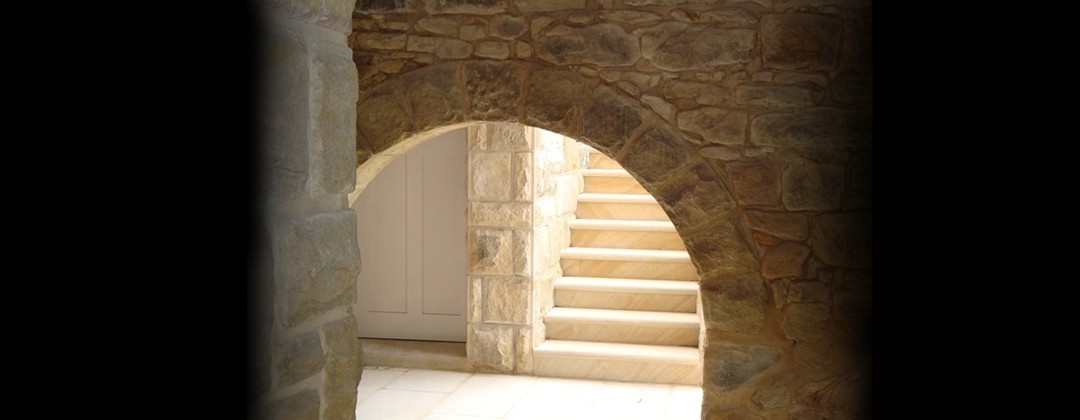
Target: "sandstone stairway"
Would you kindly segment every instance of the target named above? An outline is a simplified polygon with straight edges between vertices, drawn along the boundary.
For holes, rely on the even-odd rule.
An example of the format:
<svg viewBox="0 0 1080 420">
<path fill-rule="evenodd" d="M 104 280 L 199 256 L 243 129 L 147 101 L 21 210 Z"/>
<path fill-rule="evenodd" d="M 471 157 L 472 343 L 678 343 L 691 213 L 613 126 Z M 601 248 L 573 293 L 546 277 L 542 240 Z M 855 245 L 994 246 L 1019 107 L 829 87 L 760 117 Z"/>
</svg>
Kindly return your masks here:
<svg viewBox="0 0 1080 420">
<path fill-rule="evenodd" d="M 632 176 L 609 157 L 591 149 L 588 167 L 583 170 L 585 189 L 578 197 L 577 217 L 571 224 L 571 245 L 560 254 L 563 274 L 554 284 L 554 307 L 544 317 L 546 340 L 533 349 L 534 375 L 545 376 L 678 384 L 700 384 L 702 371 L 699 352 L 700 324 L 696 271 L 675 228 L 659 205 Z"/>
</svg>

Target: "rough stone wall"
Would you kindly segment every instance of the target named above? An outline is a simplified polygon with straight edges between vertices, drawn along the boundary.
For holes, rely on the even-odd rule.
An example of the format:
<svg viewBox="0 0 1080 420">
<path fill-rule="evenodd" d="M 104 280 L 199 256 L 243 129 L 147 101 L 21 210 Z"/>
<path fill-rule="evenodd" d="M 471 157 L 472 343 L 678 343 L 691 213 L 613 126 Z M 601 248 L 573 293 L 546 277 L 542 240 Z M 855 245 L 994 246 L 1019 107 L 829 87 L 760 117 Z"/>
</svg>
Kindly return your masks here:
<svg viewBox="0 0 1080 420">
<path fill-rule="evenodd" d="M 352 3 L 287 0 L 268 0 L 258 3 L 262 19 L 259 134 L 262 145 L 258 164 L 264 180 L 258 185 L 262 201 L 264 234 L 257 246 L 265 251 L 256 266 L 250 312 L 254 352 L 249 363 L 252 418 L 295 419 L 350 419 L 355 416 L 356 392 L 362 368 L 355 319 L 351 312 L 360 265 L 359 249 L 355 238 L 356 216 L 345 204 L 345 197 L 354 187 L 355 106 L 357 99 L 357 74 L 346 39 L 351 23 Z"/>
<path fill-rule="evenodd" d="M 681 234 L 699 271 L 705 328 L 702 418 L 866 418 L 870 379 L 867 324 L 871 305 L 871 120 L 870 1 L 859 0 L 359 0 L 348 40 L 359 77 L 356 148 L 358 164 L 414 135 L 437 128 L 476 121 L 512 121 L 540 127 L 586 142 L 619 161 L 662 203 Z"/>
</svg>

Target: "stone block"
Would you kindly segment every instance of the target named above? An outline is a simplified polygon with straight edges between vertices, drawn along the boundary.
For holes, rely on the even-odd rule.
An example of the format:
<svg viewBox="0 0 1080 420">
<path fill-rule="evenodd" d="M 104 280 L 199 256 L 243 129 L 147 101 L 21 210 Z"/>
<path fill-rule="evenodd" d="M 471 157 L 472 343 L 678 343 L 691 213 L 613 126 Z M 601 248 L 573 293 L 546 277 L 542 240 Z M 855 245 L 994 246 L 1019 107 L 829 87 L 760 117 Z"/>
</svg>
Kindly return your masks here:
<svg viewBox="0 0 1080 420">
<path fill-rule="evenodd" d="M 709 339 L 710 344 L 705 350 L 704 382 L 708 385 L 712 385 L 723 391 L 734 390 L 749 382 L 779 361 L 782 355 L 781 350 L 770 346 L 751 344 L 741 344 Z"/>
<path fill-rule="evenodd" d="M 734 92 L 735 103 L 742 105 L 772 108 L 790 108 L 811 106 L 820 102 L 820 95 L 815 95 L 811 88 L 798 86 L 756 85 L 739 85 Z"/>
<path fill-rule="evenodd" d="M 558 26 L 546 30 L 538 37 L 534 37 L 536 48 L 536 55 L 543 60 L 559 65 L 594 64 L 601 66 L 624 66 L 634 64 L 641 56 L 641 49 L 637 37 L 628 33 L 618 25 L 607 23 L 603 23 L 580 28 L 576 27 Z"/>
<path fill-rule="evenodd" d="M 788 300 L 791 302 L 806 302 L 827 303 L 831 302 L 830 289 L 829 285 L 821 281 L 805 280 L 791 281 L 788 290 Z"/>
<path fill-rule="evenodd" d="M 351 306 L 355 300 L 355 281 L 360 269 L 360 257 L 356 234 L 356 215 L 351 209 L 343 212 L 319 214 L 299 219 L 282 221 L 275 229 L 274 242 L 278 248 L 275 257 L 277 279 L 276 284 L 276 320 L 288 328 L 328 311 Z"/>
<path fill-rule="evenodd" d="M 706 144 L 740 145 L 746 143 L 746 128 L 748 124 L 748 112 L 712 107 L 703 107 L 697 109 L 679 112 L 677 123 L 680 129 L 700 136 Z"/>
<path fill-rule="evenodd" d="M 358 0 L 356 3 L 356 12 L 378 12 L 401 11 L 409 10 L 416 6 L 416 0 Z"/>
<path fill-rule="evenodd" d="M 428 36 L 420 36 L 410 35 L 407 39 L 406 49 L 409 51 L 430 53 L 435 51 L 436 37 Z"/>
<path fill-rule="evenodd" d="M 469 269 L 469 274 L 511 275 L 512 271 L 513 256 L 512 251 L 512 231 L 499 229 L 475 228 L 469 231 L 470 260 Z"/>
<path fill-rule="evenodd" d="M 473 324 L 468 326 L 467 335 L 467 357 L 470 363 L 474 365 L 479 371 L 489 371 L 501 373 L 511 373 L 515 367 L 514 356 L 515 328 L 508 326 L 484 325 Z"/>
<path fill-rule="evenodd" d="M 407 99 L 414 113 L 414 129 L 421 132 L 448 125 L 464 122 L 466 118 L 465 114 L 464 87 L 459 78 L 460 66 L 448 63 L 423 68 L 401 76 L 402 83 L 409 87 L 406 91 Z"/>
<path fill-rule="evenodd" d="M 842 27 L 840 19 L 835 16 L 799 12 L 780 14 L 767 14 L 761 18 L 762 61 L 767 68 L 786 70 L 832 70 L 838 65 Z"/>
<path fill-rule="evenodd" d="M 784 308 L 784 314 L 781 327 L 786 337 L 793 340 L 803 341 L 812 343 L 821 340 L 830 326 L 827 322 L 830 318 L 830 306 L 822 303 L 791 303 Z"/>
<path fill-rule="evenodd" d="M 513 274 L 528 277 L 532 275 L 533 269 L 533 250 L 532 234 L 531 230 L 515 230 L 513 233 Z"/>
<path fill-rule="evenodd" d="M 756 388 L 750 396 L 750 400 L 757 409 L 767 411 L 780 409 L 788 406 L 791 399 L 787 384 L 795 381 L 795 378 L 786 378 L 786 380 L 776 380 L 770 381 Z"/>
<path fill-rule="evenodd" d="M 759 264 L 750 240 L 749 232 L 744 232 L 734 217 L 720 218 L 713 222 L 706 228 L 694 233 L 683 235 L 684 242 L 692 259 L 698 267 L 699 273 L 706 274 L 715 272 L 719 274 L 731 274 L 755 272 L 759 271 Z M 702 279 L 703 284 L 712 281 L 707 277 Z"/>
<path fill-rule="evenodd" d="M 468 291 L 467 295 L 468 303 L 468 309 L 467 322 L 471 324 L 474 323 L 481 323 L 483 320 L 483 306 L 484 302 L 483 297 L 483 277 L 473 276 L 468 276 Z"/>
<path fill-rule="evenodd" d="M 484 41 L 476 44 L 474 54 L 479 57 L 497 59 L 501 60 L 510 57 L 510 44 L 506 42 L 494 41 Z"/>
<path fill-rule="evenodd" d="M 491 35 L 495 37 L 508 40 L 516 38 L 524 33 L 527 29 L 525 18 L 517 16 L 507 15 L 495 15 L 489 23 Z"/>
<path fill-rule="evenodd" d="M 781 146 L 788 147 L 811 146 L 829 146 L 836 147 L 868 145 L 872 136 L 872 119 L 867 111 L 823 107 L 794 112 L 760 114 L 752 119 L 750 125 L 751 143 L 760 146 Z"/>
<path fill-rule="evenodd" d="M 845 175 L 844 167 L 837 165 L 816 164 L 811 162 L 803 164 L 791 165 L 784 170 L 782 178 L 783 188 L 783 202 L 786 209 L 791 210 L 834 210 L 842 207 L 844 195 Z"/>
<path fill-rule="evenodd" d="M 510 201 L 512 197 L 512 152 L 471 152 L 470 159 L 469 199 L 476 201 Z"/>
<path fill-rule="evenodd" d="M 583 77 L 573 72 L 535 67 L 530 69 L 526 88 L 525 111 L 524 123 L 536 126 L 567 133 L 571 135 L 581 131 L 582 103 L 587 102 L 587 83 Z"/>
<path fill-rule="evenodd" d="M 670 71 L 682 71 L 701 70 L 723 65 L 750 62 L 751 52 L 756 48 L 757 30 L 745 28 L 719 28 L 706 25 L 691 25 L 680 22 L 668 22 L 635 31 L 635 35 L 640 36 L 642 55 L 660 69 Z"/>
<path fill-rule="evenodd" d="M 532 201 L 532 192 L 533 191 L 532 180 L 533 176 L 532 153 L 515 153 L 513 159 L 513 170 L 512 193 L 514 201 Z"/>
<path fill-rule="evenodd" d="M 437 38 L 436 45 L 435 55 L 443 59 L 463 59 L 468 57 L 473 53 L 473 48 L 471 44 L 460 40 L 449 38 Z"/>
<path fill-rule="evenodd" d="M 586 139 L 600 151 L 609 156 L 615 155 L 629 137 L 644 122 L 648 112 L 636 101 L 605 86 L 598 86 L 592 93 L 584 109 L 582 137 Z"/>
<path fill-rule="evenodd" d="M 872 260 L 872 217 L 870 212 L 849 212 L 847 213 L 823 214 L 815 217 L 811 223 L 811 242 L 815 256 L 827 264 L 844 267 L 859 268 L 870 268 Z"/>
<path fill-rule="evenodd" d="M 405 90 L 400 87 L 400 81 L 381 83 L 363 92 L 357 103 L 357 127 L 358 133 L 357 148 L 372 154 L 382 152 L 396 143 L 407 134 L 415 132 L 412 123 L 412 114 L 406 98 Z"/>
<path fill-rule="evenodd" d="M 359 33 L 356 38 L 357 46 L 363 49 L 380 50 L 401 50 L 405 48 L 407 44 L 408 36 L 402 33 L 366 32 L 364 33 Z"/>
<path fill-rule="evenodd" d="M 744 333 L 758 333 L 764 325 L 765 295 L 764 283 L 760 277 L 754 274 L 750 274 L 721 281 L 712 282 L 700 288 L 701 305 L 706 328 L 711 330 Z"/>
<path fill-rule="evenodd" d="M 356 165 L 356 114 L 353 110 L 357 100 L 358 92 L 356 66 L 352 60 L 350 50 L 343 45 L 334 45 L 319 43 L 313 52 L 311 101 L 312 105 L 312 128 L 313 154 L 311 163 L 313 180 L 312 187 L 318 192 L 328 194 L 343 194 L 351 192 L 355 186 L 354 172 Z"/>
<path fill-rule="evenodd" d="M 762 264 L 762 275 L 767 279 L 774 279 L 784 277 L 802 277 L 804 273 L 804 264 L 810 253 L 810 248 L 804 244 L 792 242 L 781 242 L 768 248 L 765 253 Z"/>
<path fill-rule="evenodd" d="M 259 122 L 260 139 L 265 139 L 265 145 L 260 152 L 259 166 L 263 176 L 258 187 L 259 193 L 273 203 L 298 198 L 304 194 L 309 175 L 309 151 L 308 136 L 310 120 L 308 51 L 300 35 L 284 30 L 269 31 L 262 60 L 265 75 L 261 82 L 261 92 L 265 92 L 262 98 L 264 111 Z"/>
<path fill-rule="evenodd" d="M 686 140 L 674 129 L 669 124 L 662 122 L 656 122 L 626 147 L 620 162 L 626 170 L 636 175 L 639 182 L 646 185 L 654 186 L 662 182 L 679 168 L 685 165 L 692 156 Z"/>
<path fill-rule="evenodd" d="M 521 87 L 525 76 L 523 68 L 515 62 L 502 62 L 474 61 L 465 64 L 465 77 L 471 112 L 474 119 L 493 121 L 508 121 L 516 119 L 518 115 L 518 104 L 521 93 Z"/>
<path fill-rule="evenodd" d="M 357 339 L 359 335 L 355 318 L 351 315 L 340 320 L 329 323 L 322 327 L 322 332 L 324 339 L 324 349 L 327 360 L 323 383 L 323 398 L 325 407 L 323 411 L 325 418 L 348 418 L 355 413 L 357 398 L 356 390 L 361 378 L 361 373 L 363 366 L 361 359 L 362 350 Z"/>
<path fill-rule="evenodd" d="M 519 11 L 527 13 L 532 12 L 562 11 L 567 10 L 581 9 L 585 8 L 586 0 L 545 0 L 541 1 L 533 0 L 513 0 Z"/>
<path fill-rule="evenodd" d="M 506 12 L 506 0 L 455 0 L 451 1 L 443 0 L 424 0 L 428 12 L 434 14 L 460 14 L 483 15 L 491 15 Z"/>
<path fill-rule="evenodd" d="M 728 163 L 728 170 L 736 196 L 740 203 L 748 205 L 767 205 L 772 206 L 779 203 L 781 196 L 781 175 L 778 165 L 767 159 L 754 159 Z"/>
<path fill-rule="evenodd" d="M 753 210 L 748 210 L 744 212 L 744 219 L 749 227 L 755 230 L 759 230 L 782 239 L 797 241 L 805 241 L 809 236 L 809 220 L 807 216 L 799 213 L 779 212 L 773 212 Z"/>
<path fill-rule="evenodd" d="M 742 154 L 739 147 L 731 146 L 725 146 L 722 145 L 718 146 L 705 146 L 699 149 L 699 152 L 703 157 L 711 159 L 717 159 L 725 161 L 731 161 L 741 159 Z"/>
<path fill-rule="evenodd" d="M 439 35 L 455 37 L 458 35 L 458 23 L 456 19 L 447 17 L 426 17 L 419 19 L 416 23 L 416 27 L 419 31 L 431 33 Z"/>
<path fill-rule="evenodd" d="M 513 277 L 485 277 L 483 320 L 486 323 L 528 325 L 531 312 L 530 298 L 531 294 L 531 283 L 527 278 Z"/>
<path fill-rule="evenodd" d="M 495 123 L 489 125 L 491 131 L 490 140 L 490 146 L 492 150 L 498 150 L 524 152 L 529 152 L 532 150 L 530 139 L 527 133 L 528 128 L 520 124 L 512 123 Z"/>
<path fill-rule="evenodd" d="M 469 214 L 468 218 L 470 226 L 485 227 L 525 228 L 532 226 L 532 217 L 533 204 L 525 202 L 512 203 L 490 202 L 470 202 L 469 207 Z"/>
<path fill-rule="evenodd" d="M 692 226 L 714 217 L 728 212 L 736 207 L 735 199 L 724 184 L 720 176 L 707 164 L 699 163 L 679 177 L 675 178 L 659 191 L 654 190 L 654 194 L 657 199 L 666 210 L 680 220 L 676 224 L 683 223 Z"/>
<path fill-rule="evenodd" d="M 474 41 L 486 38 L 486 34 L 483 25 L 471 24 L 461 26 L 460 33 L 460 39 L 467 41 Z M 477 49 L 479 52 L 479 47 Z"/>
<path fill-rule="evenodd" d="M 633 10 L 617 10 L 613 11 L 603 11 L 600 15 L 602 19 L 617 22 L 625 23 L 635 25 L 659 21 L 663 18 L 657 14 L 645 11 Z"/>
<path fill-rule="evenodd" d="M 700 104 L 709 105 L 723 105 L 730 100 L 730 91 L 726 88 L 716 84 L 699 82 L 673 80 L 664 84 L 662 88 L 662 93 L 666 99 L 691 99 Z"/>
<path fill-rule="evenodd" d="M 533 369 L 532 346 L 532 342 L 533 332 L 531 328 L 520 328 L 516 331 L 515 340 L 515 362 L 514 373 L 520 375 L 526 375 L 531 374 Z"/>
<path fill-rule="evenodd" d="M 326 362 L 323 353 L 320 337 L 317 331 L 311 331 L 282 344 L 275 346 L 274 362 L 277 375 L 276 383 L 279 388 L 286 387 L 318 373 L 322 371 Z"/>
</svg>

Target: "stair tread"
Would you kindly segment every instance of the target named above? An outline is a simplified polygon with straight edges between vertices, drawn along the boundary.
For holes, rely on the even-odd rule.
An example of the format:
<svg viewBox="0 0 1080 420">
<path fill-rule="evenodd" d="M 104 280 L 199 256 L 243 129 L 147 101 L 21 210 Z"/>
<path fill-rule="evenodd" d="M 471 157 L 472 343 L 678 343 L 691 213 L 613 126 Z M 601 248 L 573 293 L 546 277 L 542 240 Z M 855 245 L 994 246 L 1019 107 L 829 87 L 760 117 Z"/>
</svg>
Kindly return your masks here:
<svg viewBox="0 0 1080 420">
<path fill-rule="evenodd" d="M 605 177 L 628 178 L 632 178 L 632 175 L 624 169 L 606 168 L 587 168 L 581 170 L 583 176 L 588 177 Z"/>
<path fill-rule="evenodd" d="M 578 202 L 612 203 L 635 204 L 657 204 L 656 200 L 651 194 L 631 193 L 579 193 Z"/>
<path fill-rule="evenodd" d="M 599 219 L 574 219 L 569 224 L 570 229 L 611 230 L 641 231 L 660 232 L 677 232 L 672 222 L 668 221 L 646 220 Z"/>
<path fill-rule="evenodd" d="M 534 347 L 534 355 L 539 356 L 575 358 L 613 359 L 632 361 L 654 362 L 693 365 L 697 365 L 700 361 L 699 349 L 695 347 L 635 344 L 592 342 L 561 340 L 548 340 Z"/>
<path fill-rule="evenodd" d="M 555 279 L 554 284 L 555 290 L 590 291 L 612 293 L 641 293 L 664 294 L 696 294 L 698 290 L 697 282 L 690 282 L 683 280 L 666 280 L 594 277 L 565 276 Z"/>
<path fill-rule="evenodd" d="M 664 326 L 676 328 L 699 328 L 700 322 L 699 316 L 695 313 L 645 311 L 610 309 L 554 307 L 544 317 L 545 322 L 580 322 L 623 325 L 630 324 L 629 326 Z"/>
<path fill-rule="evenodd" d="M 604 260 L 629 261 L 659 262 L 688 263 L 692 262 L 687 251 L 613 248 L 575 247 L 570 247 L 562 250 L 560 256 L 565 259 Z"/>
</svg>

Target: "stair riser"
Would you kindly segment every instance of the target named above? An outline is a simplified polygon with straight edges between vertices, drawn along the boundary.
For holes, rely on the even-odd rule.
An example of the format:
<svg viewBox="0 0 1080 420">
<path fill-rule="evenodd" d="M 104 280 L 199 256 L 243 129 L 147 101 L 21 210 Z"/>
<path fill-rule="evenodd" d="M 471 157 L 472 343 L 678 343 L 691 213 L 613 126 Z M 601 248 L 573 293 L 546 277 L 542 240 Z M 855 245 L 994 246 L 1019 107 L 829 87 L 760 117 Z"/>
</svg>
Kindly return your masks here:
<svg viewBox="0 0 1080 420">
<path fill-rule="evenodd" d="M 571 245 L 582 247 L 613 248 L 671 250 L 686 251 L 685 245 L 678 234 L 674 232 L 650 232 L 615 230 L 571 229 Z"/>
<path fill-rule="evenodd" d="M 549 339 L 579 341 L 638 344 L 684 346 L 697 346 L 700 333 L 700 329 L 675 328 L 670 326 L 656 327 L 599 323 L 595 324 L 582 322 L 556 321 L 545 321 L 546 333 Z"/>
<path fill-rule="evenodd" d="M 696 295 L 600 292 L 568 290 L 557 290 L 555 292 L 554 305 L 561 307 L 615 309 L 692 313 L 696 312 Z"/>
<path fill-rule="evenodd" d="M 635 194 L 646 193 L 648 191 L 633 178 L 623 177 L 612 177 L 586 176 L 584 179 L 585 185 L 584 192 L 589 193 L 631 193 Z"/>
<path fill-rule="evenodd" d="M 630 278 L 698 281 L 696 268 L 690 263 L 664 263 L 629 261 L 580 260 L 563 258 L 561 262 L 563 270 L 565 276 Z"/>
<path fill-rule="evenodd" d="M 635 203 L 619 203 L 589 202 L 579 201 L 576 214 L 578 219 L 603 219 L 626 220 L 652 220 L 665 221 L 669 220 L 668 216 L 658 204 L 654 203 L 641 204 Z"/>
<path fill-rule="evenodd" d="M 605 169 L 623 169 L 623 167 L 613 160 L 602 153 L 597 152 L 589 153 L 589 161 L 588 168 Z"/>
<path fill-rule="evenodd" d="M 585 358 L 554 357 L 540 354 L 535 354 L 533 358 L 533 375 L 549 377 L 568 378 L 671 384 L 701 385 L 702 371 L 700 366 L 674 364 L 657 362 L 634 362 Z"/>
</svg>

